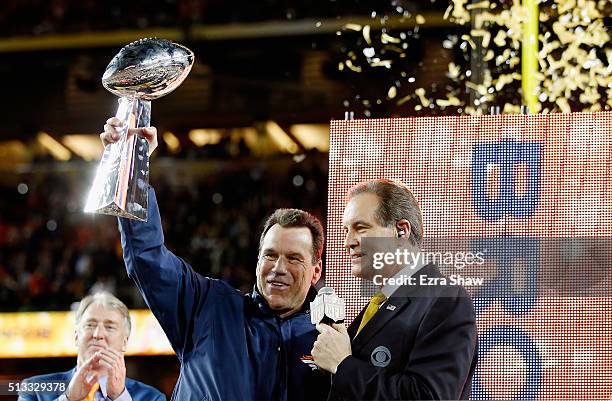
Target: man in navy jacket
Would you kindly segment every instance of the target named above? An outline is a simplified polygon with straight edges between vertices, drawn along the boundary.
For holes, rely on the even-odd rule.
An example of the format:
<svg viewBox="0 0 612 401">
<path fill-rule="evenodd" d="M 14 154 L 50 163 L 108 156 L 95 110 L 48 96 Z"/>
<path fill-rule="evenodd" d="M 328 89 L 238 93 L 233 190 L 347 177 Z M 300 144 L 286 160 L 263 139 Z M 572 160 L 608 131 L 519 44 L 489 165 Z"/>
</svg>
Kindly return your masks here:
<svg viewBox="0 0 612 401">
<path fill-rule="evenodd" d="M 80 303 L 76 315 L 76 324 L 75 337 L 77 348 L 77 366 L 70 371 L 36 376 L 25 380 L 24 383 L 38 383 L 43 389 L 47 387 L 57 391 L 40 391 L 24 392 L 20 394 L 19 401 L 80 401 L 84 399 L 99 401 L 166 401 L 166 396 L 152 387 L 126 377 L 126 370 L 123 357 L 131 329 L 131 321 L 127 307 L 118 299 L 109 293 L 102 292 L 85 297 Z"/>
<path fill-rule="evenodd" d="M 148 202 L 148 223 L 118 218 L 127 273 L 136 283 L 149 307 L 160 323 L 181 363 L 180 377 L 173 393 L 173 400 L 187 401 L 216 400 L 320 400 L 326 398 L 331 380 L 326 373 L 315 369 L 310 357 L 310 351 L 318 333 L 310 321 L 309 302 L 316 295 L 313 286 L 321 276 L 322 265 L 323 231 L 321 224 L 314 216 L 298 209 L 278 209 L 267 221 L 260 238 L 259 257 L 256 269 L 257 283 L 252 293 L 246 297 L 224 282 L 203 276 L 165 247 L 161 220 L 154 191 L 150 187 Z M 120 121 L 111 117 L 100 137 L 106 145 L 119 139 Z M 155 128 L 129 130 L 148 139 L 151 153 L 157 144 Z"/>
<path fill-rule="evenodd" d="M 351 270 L 353 275 L 373 282 L 380 287 L 378 292 L 347 329 L 342 325 L 319 325 L 320 334 L 312 350 L 314 361 L 321 368 L 334 374 L 330 395 L 331 400 L 449 400 L 468 399 L 477 359 L 477 333 L 474 307 L 465 289 L 459 286 L 446 285 L 437 267 L 427 261 L 419 250 L 422 239 L 422 221 L 420 209 L 408 188 L 401 183 L 387 180 L 373 180 L 356 185 L 348 194 L 349 200 L 344 212 L 345 246 L 351 258 Z M 407 264 L 388 262 L 373 269 L 372 254 L 387 247 L 394 251 L 398 249 L 396 244 L 401 244 L 413 257 Z"/>
</svg>

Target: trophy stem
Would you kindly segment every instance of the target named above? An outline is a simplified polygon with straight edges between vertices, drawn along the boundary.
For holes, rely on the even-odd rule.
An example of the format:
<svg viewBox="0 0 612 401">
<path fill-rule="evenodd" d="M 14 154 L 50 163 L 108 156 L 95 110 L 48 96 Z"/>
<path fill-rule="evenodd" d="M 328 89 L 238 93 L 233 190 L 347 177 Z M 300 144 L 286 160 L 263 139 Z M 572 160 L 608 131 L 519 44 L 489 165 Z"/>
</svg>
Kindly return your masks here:
<svg viewBox="0 0 612 401">
<path fill-rule="evenodd" d="M 149 146 L 146 139 L 137 135 L 129 135 L 129 129 L 150 126 L 151 104 L 149 100 L 143 100 L 133 95 L 119 98 L 119 105 L 116 117 L 124 122 L 120 139 L 115 143 L 106 145 L 105 150 L 86 204 L 85 212 L 89 212 L 112 215 L 146 221 L 147 217 L 148 179 L 149 170 L 148 161 L 148 152 Z"/>
</svg>

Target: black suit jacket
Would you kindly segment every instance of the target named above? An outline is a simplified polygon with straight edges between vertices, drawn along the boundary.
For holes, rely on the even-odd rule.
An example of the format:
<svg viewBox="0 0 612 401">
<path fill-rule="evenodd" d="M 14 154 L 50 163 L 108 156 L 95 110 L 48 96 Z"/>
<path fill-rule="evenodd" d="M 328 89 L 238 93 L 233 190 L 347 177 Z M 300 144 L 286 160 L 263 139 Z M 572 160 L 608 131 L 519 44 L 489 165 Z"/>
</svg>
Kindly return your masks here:
<svg viewBox="0 0 612 401">
<path fill-rule="evenodd" d="M 472 301 L 464 288 L 457 286 L 436 286 L 400 286 L 383 305 L 356 337 L 356 332 L 364 312 L 365 307 L 348 328 L 352 343 L 352 354 L 339 365 L 330 390 L 330 400 L 447 400 L 468 399 L 471 391 L 471 381 L 477 361 L 477 337 L 475 313 Z M 414 275 L 419 283 L 419 276 L 444 277 L 434 265 L 426 265 Z"/>
</svg>

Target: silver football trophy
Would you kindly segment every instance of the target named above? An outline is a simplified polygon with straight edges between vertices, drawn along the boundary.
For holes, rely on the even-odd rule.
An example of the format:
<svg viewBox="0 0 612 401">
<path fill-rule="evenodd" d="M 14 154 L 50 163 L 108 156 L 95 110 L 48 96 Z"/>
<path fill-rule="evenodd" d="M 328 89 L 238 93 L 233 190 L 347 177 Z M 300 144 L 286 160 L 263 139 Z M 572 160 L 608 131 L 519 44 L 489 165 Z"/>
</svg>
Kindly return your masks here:
<svg viewBox="0 0 612 401">
<path fill-rule="evenodd" d="M 149 170 L 148 143 L 146 139 L 137 135 L 128 136 L 128 129 L 150 126 L 151 100 L 159 98 L 171 92 L 181 84 L 190 71 L 194 61 L 194 53 L 182 45 L 163 39 L 146 37 L 124 46 L 108 65 L 102 78 L 102 83 L 105 88 L 119 97 L 119 105 L 116 117 L 124 122 L 120 138 L 117 142 L 106 146 L 85 206 L 84 211 L 125 217 L 143 221 L 147 221 L 147 207 Z"/>
<path fill-rule="evenodd" d="M 341 323 L 345 320 L 345 301 L 337 296 L 331 287 L 322 287 L 318 292 L 315 300 L 310 303 L 311 324 L 326 323 L 324 324 Z"/>
</svg>

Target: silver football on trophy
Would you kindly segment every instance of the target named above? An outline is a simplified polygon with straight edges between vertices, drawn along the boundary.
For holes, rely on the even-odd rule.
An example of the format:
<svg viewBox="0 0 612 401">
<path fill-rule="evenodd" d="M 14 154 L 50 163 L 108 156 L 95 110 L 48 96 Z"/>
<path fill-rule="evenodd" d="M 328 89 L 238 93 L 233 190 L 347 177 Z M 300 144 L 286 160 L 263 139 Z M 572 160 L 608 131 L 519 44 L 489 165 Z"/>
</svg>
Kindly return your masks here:
<svg viewBox="0 0 612 401">
<path fill-rule="evenodd" d="M 157 99 L 171 92 L 181 84 L 191 70 L 194 60 L 194 55 L 192 51 L 184 46 L 165 39 L 155 38 L 145 38 L 133 42 L 123 47 L 115 56 L 108 65 L 102 78 L 102 84 L 109 91 L 121 97 L 132 96 L 146 100 Z"/>
</svg>

